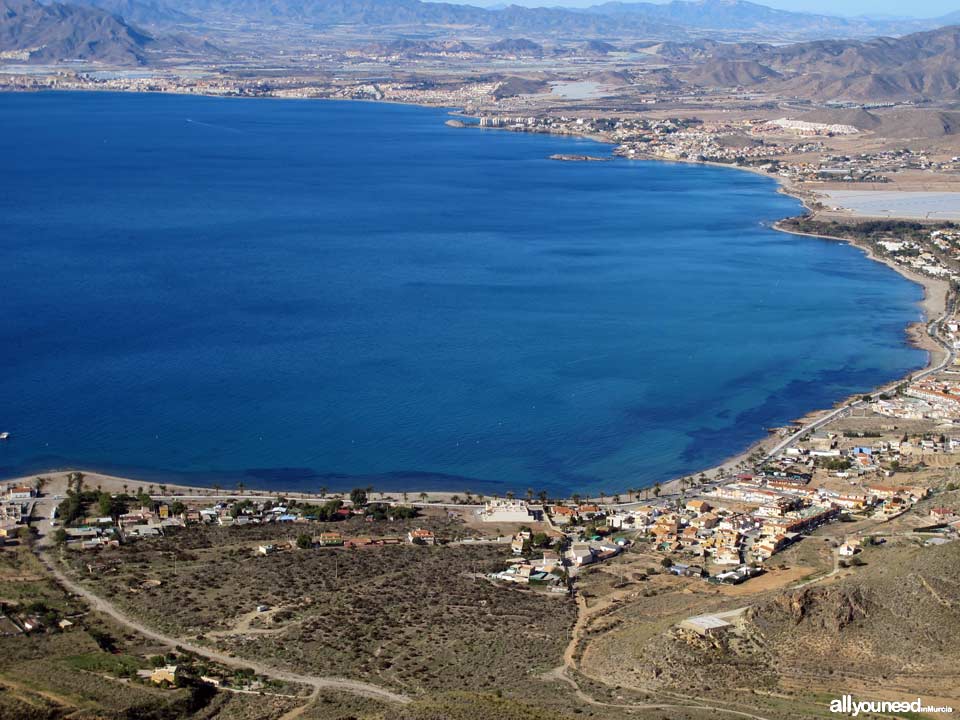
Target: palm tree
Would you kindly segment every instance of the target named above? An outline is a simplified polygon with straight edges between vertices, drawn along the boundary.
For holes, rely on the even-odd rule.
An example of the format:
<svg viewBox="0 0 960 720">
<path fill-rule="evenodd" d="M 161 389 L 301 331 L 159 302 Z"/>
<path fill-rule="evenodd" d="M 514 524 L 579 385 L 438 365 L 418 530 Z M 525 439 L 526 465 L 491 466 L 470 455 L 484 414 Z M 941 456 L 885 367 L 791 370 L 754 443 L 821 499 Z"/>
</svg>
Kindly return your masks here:
<svg viewBox="0 0 960 720">
<path fill-rule="evenodd" d="M 329 489 L 325 486 L 321 486 L 319 489 L 319 493 L 321 498 L 325 498 L 326 495 Z"/>
<path fill-rule="evenodd" d="M 581 495 L 577 493 L 574 493 L 571 498 L 573 500 L 574 504 L 579 506 L 581 502 Z"/>
<path fill-rule="evenodd" d="M 129 486 L 126 482 L 122 486 L 123 491 L 124 495 L 127 495 Z"/>
<path fill-rule="evenodd" d="M 220 484 L 214 484 L 213 487 L 215 495 L 220 495 L 222 489 Z"/>
<path fill-rule="evenodd" d="M 476 497 L 477 498 L 477 502 L 482 504 L 484 502 L 485 498 L 485 497 L 482 493 L 478 493 Z"/>
<path fill-rule="evenodd" d="M 512 491 L 508 491 L 506 494 L 507 499 L 509 500 L 513 500 L 516 494 Z"/>
<path fill-rule="evenodd" d="M 167 495 L 167 485 L 165 484 L 160 484 L 159 487 L 160 491 L 163 496 Z"/>
<path fill-rule="evenodd" d="M 527 488 L 526 492 L 526 496 L 528 501 L 531 501 L 534 495 L 534 490 L 531 488 Z"/>
<path fill-rule="evenodd" d="M 660 482 L 659 481 L 655 483 L 654 487 L 653 492 L 656 497 L 659 497 L 662 491 L 662 487 Z"/>
<path fill-rule="evenodd" d="M 84 483 L 84 474 L 81 472 L 71 472 L 67 478 L 68 490 L 71 485 L 75 485 L 75 490 L 78 494 L 82 492 L 82 488 Z"/>
<path fill-rule="evenodd" d="M 426 502 L 428 498 L 428 494 L 425 492 L 420 492 L 419 495 L 421 502 Z"/>
<path fill-rule="evenodd" d="M 541 490 L 538 495 L 539 500 L 543 504 L 547 504 L 548 494 L 545 490 Z"/>
<path fill-rule="evenodd" d="M 621 499 L 619 494 L 615 494 L 612 499 L 612 500 L 615 505 L 619 505 L 621 500 Z"/>
<path fill-rule="evenodd" d="M 601 504 L 605 501 L 606 495 L 605 491 L 600 491 L 599 496 Z"/>
<path fill-rule="evenodd" d="M 238 481 L 236 485 L 237 491 L 240 495 L 244 494 L 245 487 L 245 483 L 241 480 L 242 481 Z"/>
<path fill-rule="evenodd" d="M 467 489 L 464 493 L 465 497 L 465 502 L 468 504 L 472 502 L 472 492 L 468 490 Z"/>
<path fill-rule="evenodd" d="M 152 496 L 154 493 L 154 485 L 149 483 L 148 488 L 148 495 Z"/>
<path fill-rule="evenodd" d="M 408 503 L 408 494 L 405 490 L 402 494 L 402 498 L 405 505 L 406 504 Z"/>
</svg>

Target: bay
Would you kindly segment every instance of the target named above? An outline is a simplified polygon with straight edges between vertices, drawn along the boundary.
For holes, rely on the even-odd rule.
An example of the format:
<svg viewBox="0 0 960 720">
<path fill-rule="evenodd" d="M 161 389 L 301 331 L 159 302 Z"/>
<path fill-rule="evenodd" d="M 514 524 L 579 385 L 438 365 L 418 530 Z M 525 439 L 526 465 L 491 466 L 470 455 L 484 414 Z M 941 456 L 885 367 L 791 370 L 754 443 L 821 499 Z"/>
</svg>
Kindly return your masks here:
<svg viewBox="0 0 960 720">
<path fill-rule="evenodd" d="M 927 354 L 906 344 L 905 327 L 921 317 L 922 289 L 848 245 L 778 233 L 769 223 L 801 211 L 769 178 L 730 169 L 658 162 L 574 163 L 549 160 L 554 153 L 609 154 L 609 148 L 586 140 L 447 127 L 443 110 L 380 104 L 95 93 L 0 94 L 0 428 L 13 434 L 0 448 L 0 476 L 75 466 L 159 479 L 298 489 L 374 484 L 377 488 L 614 493 L 700 470 L 745 448 L 772 427 L 920 368 Z"/>
</svg>

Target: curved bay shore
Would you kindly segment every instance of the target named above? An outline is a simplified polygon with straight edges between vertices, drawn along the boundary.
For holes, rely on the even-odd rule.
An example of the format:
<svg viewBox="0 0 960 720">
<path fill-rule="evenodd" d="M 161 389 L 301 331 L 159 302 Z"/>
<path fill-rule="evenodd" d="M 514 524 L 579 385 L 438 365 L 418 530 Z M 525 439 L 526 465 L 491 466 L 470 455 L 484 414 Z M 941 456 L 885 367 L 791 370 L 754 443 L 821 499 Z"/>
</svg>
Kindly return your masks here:
<svg viewBox="0 0 960 720">
<path fill-rule="evenodd" d="M 789 231 L 776 222 L 773 228 L 794 234 L 804 234 L 823 239 L 853 244 L 865 252 L 869 258 L 887 265 L 906 278 L 924 287 L 923 313 L 927 319 L 937 317 L 946 310 L 947 286 L 945 282 L 920 276 L 873 254 L 869 246 L 844 238 Z M 815 215 L 816 211 L 811 208 L 811 197 L 806 189 L 799 188 L 784 180 L 756 168 L 720 163 L 686 159 L 676 160 L 651 156 L 647 159 L 665 162 L 679 162 L 710 165 L 732 169 L 745 170 L 777 180 L 780 192 L 800 200 Z M 714 475 L 721 470 L 729 470 L 735 468 L 761 448 L 767 447 L 773 439 L 769 434 L 758 439 L 750 447 L 732 454 L 730 458 L 717 465 L 702 470 L 705 474 Z M 927 368 L 937 363 L 937 352 L 940 347 L 923 329 L 925 323 L 919 322 L 907 329 L 910 342 L 928 352 Z M 815 420 L 832 409 L 826 408 L 812 411 L 795 422 L 802 424 Z M 101 477 L 110 482 L 148 482 L 91 472 L 91 476 Z M 430 498 L 448 498 L 457 493 L 463 493 L 465 488 L 443 492 L 429 491 Z M 667 494 L 679 487 L 679 478 L 661 484 Z M 171 488 L 193 489 L 197 486 L 166 483 Z M 583 135 L 588 139 L 603 142 L 607 141 L 594 135 Z M 411 488 L 407 492 L 411 494 L 419 494 L 420 488 Z M 850 398 L 839 401 L 834 407 L 849 402 Z M 282 488 L 270 488 L 269 494 L 274 494 Z"/>
</svg>

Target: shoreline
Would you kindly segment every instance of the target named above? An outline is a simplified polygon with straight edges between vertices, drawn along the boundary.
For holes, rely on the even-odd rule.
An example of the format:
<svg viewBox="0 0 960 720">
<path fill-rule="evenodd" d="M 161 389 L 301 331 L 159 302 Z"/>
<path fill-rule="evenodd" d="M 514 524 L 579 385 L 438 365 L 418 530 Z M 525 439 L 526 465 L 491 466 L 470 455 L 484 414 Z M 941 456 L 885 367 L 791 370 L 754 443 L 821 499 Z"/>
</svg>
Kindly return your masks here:
<svg viewBox="0 0 960 720">
<path fill-rule="evenodd" d="M 927 363 L 908 374 L 882 386 L 871 388 L 870 393 L 882 387 L 904 382 L 916 374 L 936 367 L 938 363 L 937 353 L 948 356 L 946 349 L 931 338 L 925 329 L 929 323 L 945 317 L 948 309 L 949 282 L 920 275 L 876 254 L 870 246 L 849 238 L 788 230 L 781 223 L 791 218 L 782 218 L 771 224 L 772 228 L 782 233 L 844 243 L 861 250 L 868 259 L 886 266 L 904 278 L 922 288 L 924 297 L 917 303 L 922 315 L 921 319 L 905 327 L 906 343 L 927 353 Z M 681 477 L 693 477 L 704 475 L 714 479 L 721 471 L 728 473 L 747 458 L 764 449 L 768 442 L 778 443 L 802 434 L 799 430 L 857 399 L 863 393 L 857 393 L 837 400 L 832 407 L 813 409 L 783 426 L 799 428 L 789 435 L 779 436 L 770 429 L 765 437 L 757 440 L 741 451 L 730 456 L 719 463 Z M 815 194 L 778 175 L 773 175 L 757 167 L 683 158 L 663 158 L 650 153 L 639 157 L 614 159 L 649 161 L 707 166 L 748 172 L 773 180 L 779 193 L 798 200 L 805 211 L 813 218 L 818 218 L 818 211 L 811 206 Z M 574 135 L 567 133 L 538 132 L 532 134 L 546 134 L 558 137 L 577 137 L 604 144 L 616 146 L 615 141 L 592 134 Z M 680 477 L 659 484 L 665 494 L 676 493 L 680 488 Z M 470 128 L 516 132 L 526 132 L 508 128 L 465 125 L 463 129 Z"/>
<path fill-rule="evenodd" d="M 782 218 L 769 226 L 780 232 L 849 244 L 861 250 L 868 259 L 885 265 L 909 281 L 921 286 L 924 298 L 917 303 L 923 319 L 905 326 L 907 344 L 927 352 L 927 364 L 892 382 L 897 385 L 916 374 L 936 367 L 950 353 L 926 332 L 926 326 L 944 316 L 948 308 L 949 284 L 945 281 L 919 275 L 885 258 L 877 256 L 869 246 L 853 239 L 788 230 L 781 223 L 790 218 Z M 680 491 L 682 478 L 704 476 L 715 480 L 721 472 L 729 473 L 770 443 L 778 444 L 802 433 L 798 430 L 784 436 L 775 432 L 773 427 L 762 437 L 716 464 L 675 478 L 646 485 L 645 490 L 659 485 L 664 496 Z M 777 192 L 797 200 L 809 215 L 816 218 L 819 212 L 811 206 L 813 192 L 802 189 L 787 179 L 754 167 L 711 161 L 682 158 L 667 158 L 651 155 L 629 158 L 619 158 L 611 153 L 610 159 L 620 159 L 703 165 L 749 172 L 774 180 L 777 185 Z M 76 467 L 71 469 L 42 471 L 23 476 L 0 479 L 4 483 L 29 482 L 38 475 L 62 478 L 71 472 L 82 472 L 88 477 L 119 488 L 125 485 L 145 487 L 162 485 L 180 491 L 212 491 L 218 484 L 189 485 L 158 480 L 144 480 Z M 449 116 L 472 117 L 461 110 L 444 105 L 431 105 L 385 100 L 334 98 L 301 98 L 236 96 L 200 93 L 134 92 L 139 94 L 193 95 L 225 99 L 285 99 L 396 104 L 435 110 L 446 110 Z M 539 132 L 465 124 L 460 129 L 509 131 L 585 140 L 616 146 L 616 141 L 594 134 Z M 816 408 L 782 426 L 786 428 L 806 426 L 859 398 L 862 392 L 838 400 L 829 408 Z M 318 498 L 321 494 L 279 487 L 268 489 L 250 488 L 241 493 L 246 496 L 255 495 L 272 497 L 281 494 L 292 496 Z M 432 498 L 448 498 L 465 494 L 465 490 L 455 491 L 412 489 L 383 491 L 382 495 L 419 495 L 422 491 Z M 19 92 L 92 92 L 98 88 L 69 90 L 23 90 Z M 99 91 L 123 93 L 127 91 L 105 88 Z M 234 482 L 234 486 L 246 484 L 245 478 Z M 357 484 L 368 485 L 370 480 L 358 479 Z M 330 497 L 337 497 L 341 491 L 326 493 Z M 221 492 L 220 497 L 239 493 Z M 164 471 L 157 471 L 156 476 L 162 476 Z M 481 486 L 486 483 L 479 482 L 472 485 Z M 234 473 L 222 471 L 225 476 Z"/>
</svg>

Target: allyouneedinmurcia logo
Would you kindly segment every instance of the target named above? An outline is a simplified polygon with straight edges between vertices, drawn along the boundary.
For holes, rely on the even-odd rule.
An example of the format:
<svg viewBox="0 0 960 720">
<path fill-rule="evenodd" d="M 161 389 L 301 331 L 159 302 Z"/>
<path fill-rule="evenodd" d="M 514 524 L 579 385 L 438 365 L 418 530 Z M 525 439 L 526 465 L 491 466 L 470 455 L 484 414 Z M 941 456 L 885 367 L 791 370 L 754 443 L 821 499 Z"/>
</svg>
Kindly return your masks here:
<svg viewBox="0 0 960 720">
<path fill-rule="evenodd" d="M 829 707 L 832 713 L 842 713 L 856 718 L 862 713 L 903 713 L 907 712 L 918 713 L 953 713 L 953 708 L 945 706 L 928 706 L 919 698 L 913 701 L 855 701 L 851 695 L 845 695 L 840 698 L 832 700 Z"/>
</svg>

